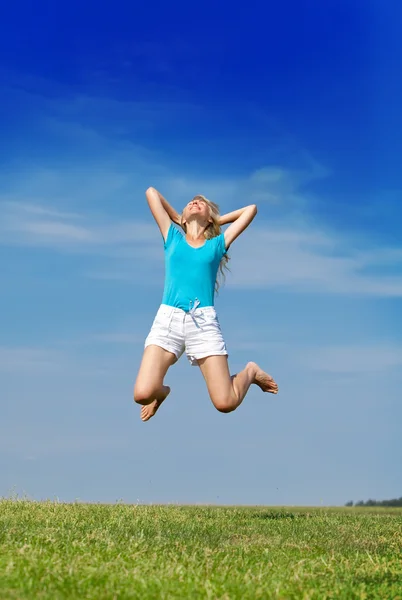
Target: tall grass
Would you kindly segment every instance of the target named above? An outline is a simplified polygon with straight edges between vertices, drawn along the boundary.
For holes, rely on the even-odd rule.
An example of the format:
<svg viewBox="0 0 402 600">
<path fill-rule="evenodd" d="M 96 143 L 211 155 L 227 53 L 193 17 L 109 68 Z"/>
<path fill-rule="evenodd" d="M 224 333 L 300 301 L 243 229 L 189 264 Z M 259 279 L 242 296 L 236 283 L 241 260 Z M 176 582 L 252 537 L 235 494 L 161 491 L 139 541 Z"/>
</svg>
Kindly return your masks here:
<svg viewBox="0 0 402 600">
<path fill-rule="evenodd" d="M 298 599 L 402 599 L 402 509 L 311 509 L 106 505 L 69 504 L 3 500 L 0 505 L 0 600 L 72 599 L 226 599 L 253 600 L 257 598 Z"/>
</svg>

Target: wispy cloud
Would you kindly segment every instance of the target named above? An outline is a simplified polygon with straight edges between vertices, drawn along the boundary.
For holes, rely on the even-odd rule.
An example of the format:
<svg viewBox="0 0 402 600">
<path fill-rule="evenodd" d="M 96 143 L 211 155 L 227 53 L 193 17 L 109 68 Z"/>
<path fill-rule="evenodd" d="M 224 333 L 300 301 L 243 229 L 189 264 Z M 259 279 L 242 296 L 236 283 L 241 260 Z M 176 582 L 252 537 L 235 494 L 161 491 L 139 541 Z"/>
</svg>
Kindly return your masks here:
<svg viewBox="0 0 402 600">
<path fill-rule="evenodd" d="M 24 374 L 28 372 L 41 373 L 51 371 L 58 371 L 64 362 L 62 354 L 58 351 L 53 349 L 35 347 L 5 346 L 0 346 L 0 371 L 4 372 Z"/>
<path fill-rule="evenodd" d="M 81 218 L 81 214 L 70 212 L 65 212 L 59 211 L 54 208 L 41 206 L 33 203 L 16 202 L 8 201 L 2 201 L 1 203 L 4 210 L 12 213 L 17 211 L 21 214 L 23 213 L 49 218 L 53 217 L 57 219 L 67 219 L 72 220 Z"/>
<path fill-rule="evenodd" d="M 247 176 L 235 175 L 223 178 L 174 172 L 166 166 L 168 162 L 136 144 L 129 130 L 115 136 L 108 123 L 119 129 L 129 122 L 149 121 L 154 123 L 183 113 L 181 102 L 165 105 L 163 101 L 146 105 L 81 94 L 71 96 L 64 90 L 62 99 L 55 100 L 48 94 L 35 96 L 37 103 L 45 102 L 46 128 L 60 141 L 70 137 L 94 151 L 102 145 L 103 155 L 92 160 L 70 162 L 62 170 L 33 167 L 8 178 L 0 199 L 0 245 L 38 247 L 97 258 L 82 267 L 87 277 L 134 282 L 140 271 L 142 284 L 153 284 L 163 273 L 163 253 L 160 235 L 150 216 L 145 216 L 144 181 L 149 178 L 148 184 L 158 185 L 178 209 L 195 193 L 203 193 L 219 203 L 224 212 L 253 201 L 259 205 L 258 217 L 247 232 L 231 248 L 233 270 L 226 280 L 231 288 L 272 289 L 317 293 L 390 297 L 402 297 L 401 246 L 383 247 L 359 236 L 358 241 L 330 228 L 313 213 L 308 185 L 326 177 L 330 171 L 305 152 L 300 152 L 300 169 L 276 165 L 263 165 Z M 15 88 L 11 92 L 31 94 Z M 201 108 L 192 106 L 193 113 Z"/>
<path fill-rule="evenodd" d="M 0 226 L 0 243 L 11 245 L 30 246 L 43 246 L 52 249 L 59 249 L 85 253 L 104 252 L 107 247 L 113 255 L 120 253 L 134 253 L 137 245 L 154 247 L 159 240 L 155 235 L 155 226 L 142 220 L 126 219 L 117 219 L 104 214 L 81 214 L 56 211 L 46 206 L 8 201 L 0 204 L 3 216 Z"/>
<path fill-rule="evenodd" d="M 388 345 L 380 344 L 372 345 L 361 344 L 357 345 L 345 345 L 322 347 L 315 349 L 304 348 L 301 358 L 304 365 L 313 370 L 322 371 L 330 373 L 358 374 L 367 373 L 376 373 L 385 371 L 402 366 L 402 347 L 397 345 Z"/>
<path fill-rule="evenodd" d="M 301 215 L 299 208 L 308 202 L 298 188 L 300 182 L 308 180 L 309 174 L 297 174 L 281 169 L 266 168 L 253 173 L 246 179 L 227 181 L 207 181 L 203 187 L 212 197 L 233 198 L 238 202 L 246 188 L 253 193 L 258 194 L 258 188 L 253 188 L 255 181 L 270 189 L 270 182 L 277 185 L 276 211 L 270 207 L 271 219 L 264 220 L 264 208 L 246 233 L 236 241 L 231 250 L 233 270 L 227 279 L 227 285 L 233 288 L 273 289 L 278 288 L 291 291 L 394 297 L 402 297 L 402 247 L 376 247 L 367 239 L 357 241 L 325 227 L 305 209 Z M 113 263 L 87 270 L 88 276 L 95 278 L 134 281 L 140 267 L 151 274 L 156 265 L 160 276 L 163 265 L 163 255 L 160 235 L 151 218 L 120 218 L 111 213 L 84 211 L 69 212 L 59 205 L 54 209 L 51 204 L 5 200 L 2 205 L 3 218 L 0 224 L 0 243 L 11 245 L 38 246 L 61 251 L 108 257 Z M 186 197 L 197 188 L 197 181 L 173 177 L 166 179 L 165 186 L 174 198 Z M 155 282 L 155 274 L 144 278 L 143 283 Z M 386 266 L 392 274 L 384 275 L 379 268 Z"/>
<path fill-rule="evenodd" d="M 233 273 L 228 279 L 228 286 L 241 288 L 245 287 L 257 289 L 278 288 L 305 292 L 398 297 L 402 296 L 402 274 L 390 276 L 371 273 L 370 269 L 380 264 L 400 268 L 402 248 L 372 248 L 367 240 L 367 247 L 358 249 L 352 240 L 324 229 L 312 222 L 310 226 L 294 222 L 293 225 L 282 221 L 262 227 L 255 226 L 249 234 L 238 240 L 232 250 L 235 266 Z"/>
<path fill-rule="evenodd" d="M 144 337 L 131 332 L 126 333 L 116 331 L 116 333 L 94 334 L 81 335 L 71 339 L 59 339 L 56 332 L 53 340 L 47 344 L 32 346 L 4 345 L 0 347 L 0 373 L 16 378 L 22 378 L 26 375 L 43 377 L 44 374 L 69 379 L 71 375 L 89 378 L 91 381 L 95 377 L 113 377 L 127 367 L 131 359 L 123 347 L 129 345 L 138 346 L 133 351 L 142 348 Z"/>
<path fill-rule="evenodd" d="M 12 432 L 0 429 L 0 452 L 15 455 L 29 461 L 39 460 L 44 457 L 58 455 L 71 455 L 94 451 L 117 450 L 127 451 L 130 445 L 125 436 L 113 436 L 107 429 L 99 433 L 87 431 L 89 427 L 83 432 L 65 425 L 63 431 L 57 430 L 53 427 L 49 427 L 46 423 L 37 423 L 34 432 L 31 426 L 22 424 L 14 425 Z"/>
<path fill-rule="evenodd" d="M 143 344 L 144 340 L 143 336 L 134 333 L 130 333 L 118 331 L 116 332 L 105 333 L 99 334 L 94 334 L 92 338 L 95 341 L 103 342 L 109 344 Z"/>
</svg>

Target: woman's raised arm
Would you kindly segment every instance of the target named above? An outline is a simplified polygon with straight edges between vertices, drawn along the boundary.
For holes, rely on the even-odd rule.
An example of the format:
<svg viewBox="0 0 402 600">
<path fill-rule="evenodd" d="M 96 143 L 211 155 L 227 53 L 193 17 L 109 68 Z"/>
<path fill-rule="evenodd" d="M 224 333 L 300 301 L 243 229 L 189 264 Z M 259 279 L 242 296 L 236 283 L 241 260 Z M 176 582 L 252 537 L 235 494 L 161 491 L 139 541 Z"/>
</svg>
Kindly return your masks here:
<svg viewBox="0 0 402 600">
<path fill-rule="evenodd" d="M 179 225 L 181 220 L 180 216 L 160 193 L 154 187 L 149 187 L 146 191 L 146 198 L 153 216 L 158 225 L 164 239 L 165 241 L 172 221 Z"/>
<path fill-rule="evenodd" d="M 225 244 L 226 249 L 228 249 L 232 242 L 247 228 L 254 218 L 257 213 L 257 206 L 253 204 L 224 215 L 220 216 L 219 223 L 221 225 L 232 223 L 224 232 Z"/>
</svg>

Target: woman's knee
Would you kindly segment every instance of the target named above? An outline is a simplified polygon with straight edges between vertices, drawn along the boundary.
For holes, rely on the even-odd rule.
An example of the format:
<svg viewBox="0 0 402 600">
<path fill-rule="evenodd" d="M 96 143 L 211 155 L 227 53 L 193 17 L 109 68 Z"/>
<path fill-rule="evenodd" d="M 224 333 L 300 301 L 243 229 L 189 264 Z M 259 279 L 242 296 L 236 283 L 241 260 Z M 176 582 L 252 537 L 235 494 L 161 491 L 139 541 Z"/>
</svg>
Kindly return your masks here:
<svg viewBox="0 0 402 600">
<path fill-rule="evenodd" d="M 213 397 L 211 398 L 214 405 L 217 410 L 222 413 L 229 413 L 236 409 L 236 405 L 231 396 L 219 396 L 217 397 Z"/>
<path fill-rule="evenodd" d="M 148 404 L 154 400 L 159 390 L 157 387 L 147 384 L 136 383 L 134 390 L 134 401 L 139 404 L 144 405 Z"/>
</svg>

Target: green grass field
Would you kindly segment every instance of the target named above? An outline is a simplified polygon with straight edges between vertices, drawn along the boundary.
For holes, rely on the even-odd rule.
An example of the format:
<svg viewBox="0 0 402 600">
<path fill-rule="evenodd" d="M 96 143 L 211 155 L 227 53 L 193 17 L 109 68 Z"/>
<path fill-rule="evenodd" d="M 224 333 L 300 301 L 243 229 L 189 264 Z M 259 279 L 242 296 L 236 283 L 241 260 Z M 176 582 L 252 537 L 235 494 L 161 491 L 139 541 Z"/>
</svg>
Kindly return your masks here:
<svg viewBox="0 0 402 600">
<path fill-rule="evenodd" d="M 95 599 L 238 599 L 275 598 L 289 599 L 362 598 L 402 599 L 402 509 L 342 509 L 201 507 L 68 504 L 2 500 L 0 504 L 0 599 Z"/>
</svg>

